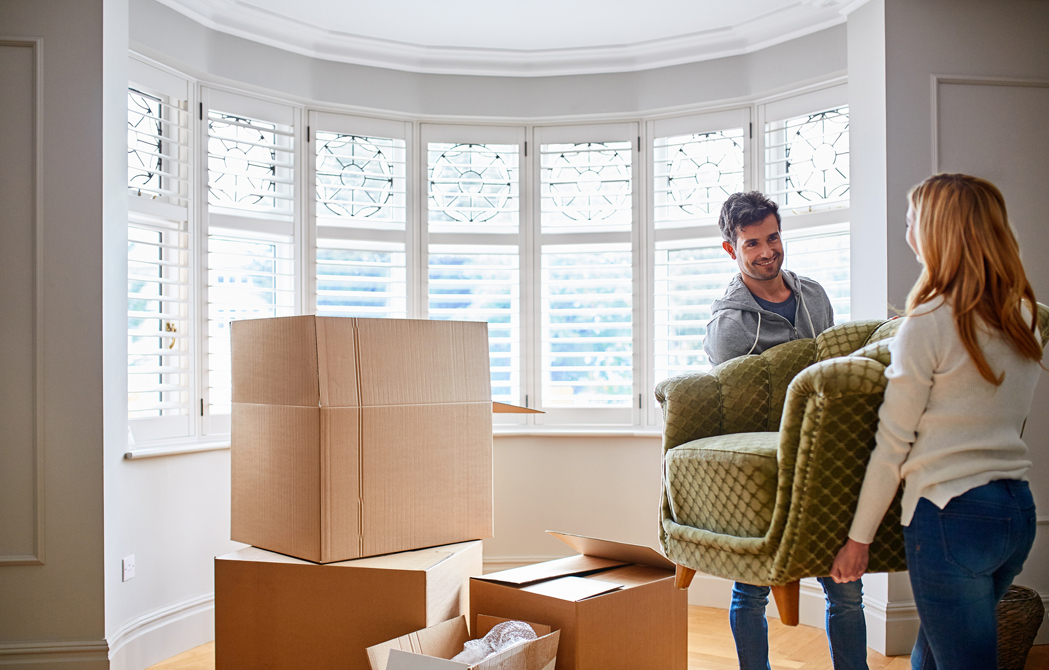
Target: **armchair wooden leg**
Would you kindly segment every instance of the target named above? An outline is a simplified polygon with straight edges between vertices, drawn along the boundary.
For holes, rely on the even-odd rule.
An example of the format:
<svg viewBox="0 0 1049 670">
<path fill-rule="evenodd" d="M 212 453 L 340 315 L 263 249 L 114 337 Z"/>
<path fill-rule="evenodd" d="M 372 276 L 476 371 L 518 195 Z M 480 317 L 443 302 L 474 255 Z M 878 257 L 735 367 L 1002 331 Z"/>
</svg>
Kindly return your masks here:
<svg viewBox="0 0 1049 670">
<path fill-rule="evenodd" d="M 799 613 L 800 581 L 795 581 L 784 585 L 771 587 L 777 606 L 781 621 L 784 625 L 791 626 L 797 626 L 799 622 Z"/>
<path fill-rule="evenodd" d="M 675 580 L 675 587 L 683 590 L 688 588 L 695 574 L 695 570 L 680 565 L 676 565 Z"/>
</svg>

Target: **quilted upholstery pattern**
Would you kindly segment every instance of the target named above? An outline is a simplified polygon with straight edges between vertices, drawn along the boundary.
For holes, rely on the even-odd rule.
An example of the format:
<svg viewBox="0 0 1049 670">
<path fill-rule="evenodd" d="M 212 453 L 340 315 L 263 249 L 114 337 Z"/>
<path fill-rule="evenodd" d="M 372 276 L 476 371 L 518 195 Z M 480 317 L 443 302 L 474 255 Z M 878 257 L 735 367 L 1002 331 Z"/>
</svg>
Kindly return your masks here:
<svg viewBox="0 0 1049 670">
<path fill-rule="evenodd" d="M 768 530 L 777 486 L 777 447 L 779 436 L 776 432 L 753 432 L 711 437 L 687 443 L 668 451 L 665 462 L 675 521 L 684 525 L 740 537 L 763 537 Z"/>
<path fill-rule="evenodd" d="M 847 355 L 867 344 L 871 334 L 883 323 L 883 321 L 852 321 L 834 326 L 820 333 L 816 338 L 817 360 L 822 361 L 834 357 Z"/>
<path fill-rule="evenodd" d="M 836 552 L 845 541 L 875 437 L 877 416 L 886 383 L 884 371 L 891 359 L 888 346 L 904 319 L 852 322 L 830 328 L 814 340 L 797 340 L 768 350 L 760 355 L 740 357 L 704 373 L 671 378 L 658 385 L 655 393 L 663 409 L 665 466 L 659 534 L 664 553 L 674 562 L 712 575 L 753 584 L 780 585 L 800 578 L 827 575 Z M 905 570 L 899 501 L 899 491 L 872 543 L 869 572 Z M 1049 342 L 1049 308 L 1039 304 L 1039 321 L 1043 343 Z"/>
</svg>

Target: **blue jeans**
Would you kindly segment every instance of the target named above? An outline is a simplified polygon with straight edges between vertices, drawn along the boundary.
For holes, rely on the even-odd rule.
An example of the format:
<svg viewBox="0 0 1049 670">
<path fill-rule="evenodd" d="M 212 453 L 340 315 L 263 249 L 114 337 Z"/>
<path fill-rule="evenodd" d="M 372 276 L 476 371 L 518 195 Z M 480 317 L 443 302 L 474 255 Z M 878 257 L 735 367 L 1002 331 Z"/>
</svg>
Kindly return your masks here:
<svg viewBox="0 0 1049 670">
<path fill-rule="evenodd" d="M 862 603 L 862 584 L 860 580 L 839 585 L 828 577 L 820 577 L 819 581 L 823 587 L 827 599 L 826 618 L 826 627 L 834 670 L 866 670 L 866 629 Z M 769 670 L 768 651 L 768 629 L 765 613 L 770 587 L 749 585 L 736 582 L 734 586 L 729 618 L 741 670 Z"/>
<path fill-rule="evenodd" d="M 996 668 L 997 637 L 995 607 L 1021 569 L 1033 543 L 1036 525 L 1035 506 L 1027 482 L 1015 480 L 997 480 L 971 490 L 953 499 L 941 510 L 927 499 L 920 499 L 910 525 L 904 528 L 907 564 L 920 622 L 919 632 L 911 657 L 911 667 L 915 670 L 984 670 Z"/>
</svg>

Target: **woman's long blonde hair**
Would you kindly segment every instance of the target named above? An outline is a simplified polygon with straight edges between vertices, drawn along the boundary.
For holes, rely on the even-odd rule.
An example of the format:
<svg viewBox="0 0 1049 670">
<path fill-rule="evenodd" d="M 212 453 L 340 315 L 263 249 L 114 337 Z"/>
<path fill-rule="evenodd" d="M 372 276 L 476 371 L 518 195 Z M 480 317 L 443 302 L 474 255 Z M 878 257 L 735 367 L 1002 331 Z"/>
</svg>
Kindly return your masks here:
<svg viewBox="0 0 1049 670">
<path fill-rule="evenodd" d="M 906 311 L 910 315 L 915 308 L 941 295 L 953 305 L 955 323 L 961 340 L 983 378 L 996 386 L 1002 383 L 1005 374 L 995 375 L 978 344 L 976 334 L 977 316 L 988 326 L 999 331 L 1021 356 L 1037 361 L 1042 359 L 1042 348 L 1034 333 L 1038 325 L 1036 299 L 1020 259 L 1018 243 L 1008 221 L 1004 199 L 997 187 L 985 180 L 962 174 L 938 174 L 930 177 L 910 191 L 908 198 L 915 213 L 918 245 L 924 264 L 921 275 L 908 295 Z M 1026 302 L 1032 316 L 1029 323 L 1024 321 L 1020 306 Z"/>
</svg>

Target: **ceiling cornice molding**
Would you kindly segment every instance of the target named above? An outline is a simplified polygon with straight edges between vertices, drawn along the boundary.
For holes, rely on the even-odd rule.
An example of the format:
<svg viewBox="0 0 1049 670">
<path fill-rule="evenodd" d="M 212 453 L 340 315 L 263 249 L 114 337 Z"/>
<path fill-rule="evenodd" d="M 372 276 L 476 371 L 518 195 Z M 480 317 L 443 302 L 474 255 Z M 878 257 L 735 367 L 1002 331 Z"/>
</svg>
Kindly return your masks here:
<svg viewBox="0 0 1049 670">
<path fill-rule="evenodd" d="M 848 19 L 841 11 L 844 0 L 802 0 L 775 11 L 747 19 L 733 26 L 629 44 L 561 49 L 525 50 L 428 46 L 351 34 L 319 27 L 292 17 L 273 13 L 237 0 L 156 0 L 207 28 L 312 58 L 372 67 L 427 74 L 510 77 L 543 77 L 631 72 L 685 64 L 751 53 L 843 23 Z"/>
</svg>

